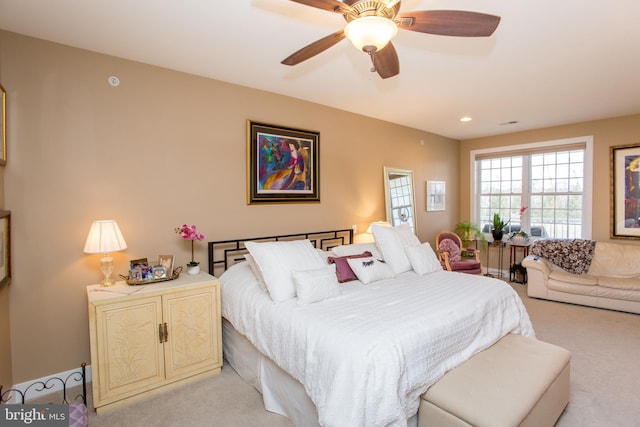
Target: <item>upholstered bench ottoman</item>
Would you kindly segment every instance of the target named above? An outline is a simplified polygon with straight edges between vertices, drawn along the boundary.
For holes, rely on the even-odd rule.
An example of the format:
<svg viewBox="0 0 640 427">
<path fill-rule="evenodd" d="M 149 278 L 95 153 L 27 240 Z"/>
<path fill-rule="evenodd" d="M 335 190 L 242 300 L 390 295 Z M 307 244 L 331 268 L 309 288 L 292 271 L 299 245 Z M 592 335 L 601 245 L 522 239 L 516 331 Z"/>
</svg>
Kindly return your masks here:
<svg viewBox="0 0 640 427">
<path fill-rule="evenodd" d="M 477 354 L 459 366 L 447 373 L 421 396 L 418 419 L 420 427 L 463 426 L 492 427 L 539 426 L 553 426 L 569 401 L 570 352 L 558 346 L 510 333 L 488 349 Z"/>
</svg>

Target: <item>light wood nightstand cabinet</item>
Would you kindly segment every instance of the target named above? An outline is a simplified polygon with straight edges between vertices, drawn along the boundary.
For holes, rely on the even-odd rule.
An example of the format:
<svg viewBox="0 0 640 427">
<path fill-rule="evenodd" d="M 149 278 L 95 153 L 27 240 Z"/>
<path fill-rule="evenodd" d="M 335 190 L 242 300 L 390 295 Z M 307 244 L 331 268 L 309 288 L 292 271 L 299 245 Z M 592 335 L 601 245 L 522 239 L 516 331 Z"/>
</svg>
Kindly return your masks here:
<svg viewBox="0 0 640 427">
<path fill-rule="evenodd" d="M 184 275 L 175 280 L 140 286 L 129 286 L 122 282 L 113 287 L 103 288 L 97 285 L 87 287 L 89 309 L 93 402 L 95 409 L 99 413 L 164 390 L 218 373 L 222 365 L 220 298 L 219 282 L 215 277 L 204 273 L 192 276 Z"/>
</svg>

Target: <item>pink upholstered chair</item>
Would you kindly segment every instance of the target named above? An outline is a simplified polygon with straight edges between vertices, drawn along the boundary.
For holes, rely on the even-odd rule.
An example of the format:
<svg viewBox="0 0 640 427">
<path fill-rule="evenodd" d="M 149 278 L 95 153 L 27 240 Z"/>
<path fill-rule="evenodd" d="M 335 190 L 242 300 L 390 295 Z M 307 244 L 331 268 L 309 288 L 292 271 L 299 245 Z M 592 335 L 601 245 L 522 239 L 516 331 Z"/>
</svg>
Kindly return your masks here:
<svg viewBox="0 0 640 427">
<path fill-rule="evenodd" d="M 464 258 L 460 256 L 463 249 L 462 241 L 460 237 L 453 232 L 444 230 L 438 233 L 436 237 L 436 251 L 443 268 L 449 271 L 454 271 L 471 274 L 482 274 L 479 251 L 471 248 L 463 250 L 474 253 L 474 258 Z"/>
</svg>

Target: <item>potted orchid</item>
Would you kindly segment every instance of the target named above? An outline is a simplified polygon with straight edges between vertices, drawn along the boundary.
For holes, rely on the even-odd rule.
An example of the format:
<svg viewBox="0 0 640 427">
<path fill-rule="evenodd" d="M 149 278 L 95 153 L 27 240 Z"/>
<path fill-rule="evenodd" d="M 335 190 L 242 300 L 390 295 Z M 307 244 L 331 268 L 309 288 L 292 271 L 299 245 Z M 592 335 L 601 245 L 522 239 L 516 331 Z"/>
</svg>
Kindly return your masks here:
<svg viewBox="0 0 640 427">
<path fill-rule="evenodd" d="M 513 232 L 509 238 L 509 240 L 515 243 L 524 243 L 528 242 L 529 238 L 529 234 L 524 231 L 520 229 L 521 230 L 515 231 Z M 521 224 L 522 222 L 522 217 L 528 206 L 522 206 L 519 210 L 518 214 L 520 218 Z"/>
<path fill-rule="evenodd" d="M 184 224 L 180 227 L 175 228 L 175 232 L 181 235 L 183 239 L 191 241 L 191 261 L 187 265 L 187 269 L 189 274 L 198 274 L 200 270 L 199 263 L 194 260 L 194 245 L 196 240 L 202 240 L 206 237 L 202 233 L 198 233 L 195 225 L 190 225 Z"/>
</svg>

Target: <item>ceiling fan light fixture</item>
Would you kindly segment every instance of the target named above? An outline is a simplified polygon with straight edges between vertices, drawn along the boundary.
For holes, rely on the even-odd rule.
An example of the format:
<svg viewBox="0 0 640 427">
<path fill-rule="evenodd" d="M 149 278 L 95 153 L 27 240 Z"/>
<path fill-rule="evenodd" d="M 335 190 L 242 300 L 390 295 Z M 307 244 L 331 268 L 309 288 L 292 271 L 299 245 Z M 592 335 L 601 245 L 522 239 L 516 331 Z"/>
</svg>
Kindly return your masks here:
<svg viewBox="0 0 640 427">
<path fill-rule="evenodd" d="M 397 33 L 398 29 L 397 25 L 391 20 L 380 16 L 364 16 L 348 23 L 344 30 L 344 34 L 358 50 L 362 50 L 366 52 L 375 51 L 379 51 L 387 45 L 391 39 L 393 39 Z"/>
</svg>

